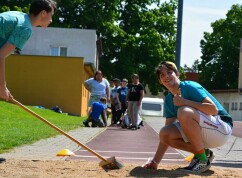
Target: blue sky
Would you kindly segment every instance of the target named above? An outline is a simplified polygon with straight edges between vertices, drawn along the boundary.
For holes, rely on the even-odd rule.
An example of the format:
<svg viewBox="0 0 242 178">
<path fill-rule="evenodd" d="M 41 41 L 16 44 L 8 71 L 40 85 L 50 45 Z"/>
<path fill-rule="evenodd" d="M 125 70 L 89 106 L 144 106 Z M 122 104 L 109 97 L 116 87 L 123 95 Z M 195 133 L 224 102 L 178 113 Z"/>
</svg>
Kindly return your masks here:
<svg viewBox="0 0 242 178">
<path fill-rule="evenodd" d="M 183 22 L 182 37 L 181 58 L 180 62 L 182 67 L 186 64 L 190 67 L 196 59 L 200 59 L 201 53 L 200 42 L 203 37 L 203 32 L 212 32 L 211 23 L 217 20 L 222 18 L 226 18 L 226 14 L 233 4 L 242 4 L 242 0 L 183 0 Z"/>
</svg>

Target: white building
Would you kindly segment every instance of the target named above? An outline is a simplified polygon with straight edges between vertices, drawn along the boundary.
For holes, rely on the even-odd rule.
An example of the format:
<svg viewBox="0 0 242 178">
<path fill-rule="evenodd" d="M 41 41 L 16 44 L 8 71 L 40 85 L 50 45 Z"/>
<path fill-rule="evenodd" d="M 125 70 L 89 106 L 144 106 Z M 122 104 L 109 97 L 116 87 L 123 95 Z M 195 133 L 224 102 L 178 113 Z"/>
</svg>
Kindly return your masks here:
<svg viewBox="0 0 242 178">
<path fill-rule="evenodd" d="M 31 37 L 25 45 L 20 54 L 33 55 L 59 56 L 78 57 L 84 57 L 85 63 L 93 63 L 95 68 L 98 68 L 97 50 L 96 43 L 97 41 L 96 30 L 73 29 L 67 28 L 57 28 L 47 27 L 49 28 L 33 27 L 33 33 Z"/>
<path fill-rule="evenodd" d="M 228 112 L 232 117 L 234 121 L 242 121 L 242 95 L 239 94 L 237 89 L 231 89 L 229 90 L 215 90 L 209 91 L 223 106 Z"/>
<path fill-rule="evenodd" d="M 242 121 L 242 40 L 241 38 L 240 50 L 239 69 L 238 85 L 238 89 L 222 90 L 218 90 L 210 91 L 218 100 L 224 107 L 232 117 L 234 121 Z"/>
<path fill-rule="evenodd" d="M 33 34 L 26 44 L 21 52 L 22 54 L 31 55 L 39 55 L 56 56 L 79 57 L 84 57 L 84 63 L 92 63 L 97 70 L 98 68 L 98 63 L 97 40 L 96 31 L 94 30 L 73 29 L 67 28 L 55 28 L 49 27 L 44 29 L 39 27 L 33 27 Z M 238 89 L 230 90 L 224 90 L 210 91 L 226 109 L 235 121 L 242 121 L 242 39 L 241 41 L 239 74 Z"/>
</svg>

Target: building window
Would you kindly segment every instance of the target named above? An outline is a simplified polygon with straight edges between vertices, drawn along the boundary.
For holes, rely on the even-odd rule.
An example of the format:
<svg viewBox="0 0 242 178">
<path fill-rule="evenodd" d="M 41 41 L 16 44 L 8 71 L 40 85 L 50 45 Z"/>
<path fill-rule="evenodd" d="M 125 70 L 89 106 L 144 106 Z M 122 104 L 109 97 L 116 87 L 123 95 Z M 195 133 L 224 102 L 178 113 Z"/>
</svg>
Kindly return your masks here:
<svg viewBox="0 0 242 178">
<path fill-rule="evenodd" d="M 238 110 L 238 103 L 236 102 L 232 102 L 232 105 L 231 110 Z"/>
<path fill-rule="evenodd" d="M 235 104 L 235 106 L 234 110 L 238 110 L 238 103 L 237 102 L 233 104 Z"/>
<path fill-rule="evenodd" d="M 224 102 L 223 107 L 224 105 L 224 109 L 228 112 L 229 112 L 229 103 Z"/>
<path fill-rule="evenodd" d="M 234 103 L 232 102 L 231 110 L 234 110 Z"/>
<path fill-rule="evenodd" d="M 67 56 L 67 47 L 51 47 L 51 56 Z"/>
<path fill-rule="evenodd" d="M 239 111 L 240 110 L 242 110 L 242 103 L 240 103 Z"/>
</svg>

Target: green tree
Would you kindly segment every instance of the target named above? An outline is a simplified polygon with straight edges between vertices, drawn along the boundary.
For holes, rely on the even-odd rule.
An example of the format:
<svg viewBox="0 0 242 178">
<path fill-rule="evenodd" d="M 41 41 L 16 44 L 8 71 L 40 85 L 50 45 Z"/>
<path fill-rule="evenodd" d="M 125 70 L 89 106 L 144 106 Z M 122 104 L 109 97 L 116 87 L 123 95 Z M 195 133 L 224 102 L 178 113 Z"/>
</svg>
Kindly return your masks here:
<svg viewBox="0 0 242 178">
<path fill-rule="evenodd" d="M 0 13 L 8 11 L 19 11 L 27 13 L 28 11 L 31 0 L 1 0 L 0 3 Z"/>
<path fill-rule="evenodd" d="M 175 16 L 176 2 L 160 4 L 157 4 L 157 9 L 151 9 L 147 8 L 148 3 L 144 4 L 139 1 L 134 1 L 130 0 L 125 3 L 120 11 L 120 15 L 118 27 L 119 27 L 121 33 L 116 36 L 117 45 L 114 51 L 115 51 L 114 60 L 110 59 L 108 55 L 103 57 L 101 60 L 101 64 L 106 64 L 102 66 L 110 66 L 112 69 L 112 75 L 122 78 L 125 73 L 128 78 L 133 73 L 138 73 L 144 86 L 148 85 L 150 90 L 153 94 L 157 94 L 160 88 L 155 75 L 154 72 L 155 67 L 163 60 L 174 60 L 175 33 L 176 35 L 175 26 L 176 19 Z"/>
<path fill-rule="evenodd" d="M 198 73 L 198 69 L 199 61 L 198 59 L 196 60 L 195 60 L 192 66 L 192 71 Z"/>
<path fill-rule="evenodd" d="M 200 64 L 198 66 L 200 73 L 200 82 L 208 89 L 234 89 L 238 87 L 238 72 L 239 62 L 240 44 L 240 40 L 242 36 L 242 5 L 233 5 L 226 15 L 226 19 L 222 19 L 218 20 L 211 24 L 213 30 L 211 33 L 205 32 L 204 34 L 204 38 L 201 42 L 202 55 Z"/>
<path fill-rule="evenodd" d="M 115 77 L 121 78 L 125 77 L 129 79 L 132 73 L 137 73 L 140 75 L 141 81 L 144 85 L 148 85 L 152 93 L 156 94 L 160 88 L 158 85 L 156 77 L 154 74 L 154 69 L 161 60 L 174 60 L 174 51 L 176 30 L 175 29 L 176 22 L 175 11 L 177 7 L 177 0 L 171 0 L 168 4 L 167 2 L 160 4 L 160 0 L 145 0 L 141 1 L 135 0 L 116 0 L 112 1 L 106 0 L 69 0 L 71 1 L 58 0 L 58 11 L 53 20 L 53 26 L 71 28 L 97 29 L 97 36 L 102 45 L 102 48 L 99 68 L 102 70 L 108 79 Z M 156 8 L 148 8 L 152 6 Z"/>
<path fill-rule="evenodd" d="M 148 85 L 152 93 L 156 94 L 162 89 L 158 83 L 154 71 L 155 67 L 163 60 L 167 60 L 174 61 L 175 40 L 176 30 L 176 19 L 175 12 L 177 8 L 177 4 L 178 0 L 171 0 L 168 2 L 160 3 L 160 0 L 88 0 L 57 0 L 58 8 L 57 12 L 53 17 L 53 22 L 50 26 L 68 28 L 93 29 L 97 30 L 97 35 L 99 47 L 100 63 L 99 68 L 103 71 L 105 76 L 109 79 L 114 77 L 130 79 L 131 74 L 136 73 L 140 75 L 141 81 L 145 86 Z M 13 7 L 18 6 L 21 11 L 27 12 L 31 1 L 17 0 L 5 0 L 1 2 L 1 10 L 18 10 Z"/>
<path fill-rule="evenodd" d="M 192 66 L 193 67 L 188 67 L 185 63 L 184 67 L 183 67 L 185 72 L 193 72 L 198 73 L 198 69 L 199 61 L 198 59 L 196 60 L 195 60 Z"/>
</svg>

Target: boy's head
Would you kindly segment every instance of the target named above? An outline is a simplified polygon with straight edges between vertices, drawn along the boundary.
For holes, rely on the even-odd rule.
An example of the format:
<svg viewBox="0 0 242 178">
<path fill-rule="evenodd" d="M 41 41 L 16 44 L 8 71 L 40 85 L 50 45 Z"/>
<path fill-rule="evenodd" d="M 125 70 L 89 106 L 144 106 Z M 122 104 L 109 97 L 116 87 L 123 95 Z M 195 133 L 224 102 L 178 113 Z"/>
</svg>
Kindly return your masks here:
<svg viewBox="0 0 242 178">
<path fill-rule="evenodd" d="M 119 86 L 120 84 L 120 80 L 118 78 L 114 78 L 112 81 L 114 82 L 115 87 Z"/>
<path fill-rule="evenodd" d="M 127 86 L 128 82 L 129 81 L 125 78 L 123 78 L 122 80 L 122 84 L 121 82 L 122 86 Z"/>
<path fill-rule="evenodd" d="M 105 97 L 101 97 L 100 100 L 103 104 L 106 104 L 107 100 L 107 98 Z"/>
<path fill-rule="evenodd" d="M 56 6 L 56 2 L 52 0 L 33 0 L 30 6 L 29 13 L 34 15 L 37 16 L 40 12 L 44 10 L 45 11 L 48 13 L 52 12 L 52 10 L 54 14 L 55 13 L 57 8 Z"/>
<path fill-rule="evenodd" d="M 132 74 L 131 79 L 139 79 L 139 75 L 137 74 Z"/>
<path fill-rule="evenodd" d="M 164 70 L 164 69 L 168 71 L 173 71 L 177 77 L 178 76 L 180 75 L 180 74 L 176 66 L 173 62 L 168 61 L 165 61 L 161 62 L 157 68 L 156 67 L 155 72 L 159 81 L 161 80 L 160 76 L 161 77 L 162 70 Z"/>
<path fill-rule="evenodd" d="M 131 79 L 132 79 L 132 83 L 137 84 L 139 81 L 139 75 L 137 74 L 132 74 Z"/>
<path fill-rule="evenodd" d="M 113 87 L 114 86 L 114 82 L 111 80 L 109 81 L 110 87 Z"/>
<path fill-rule="evenodd" d="M 52 17 L 55 12 L 57 8 L 56 6 L 56 2 L 53 0 L 33 0 L 30 6 L 29 13 L 32 16 L 30 17 L 34 17 L 34 19 L 36 19 L 33 25 L 34 26 L 40 26 L 44 28 L 46 28 L 52 21 Z"/>
</svg>

